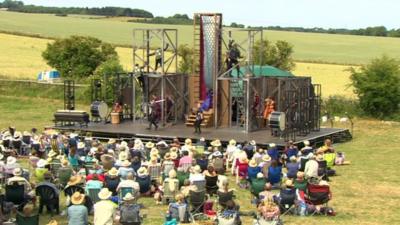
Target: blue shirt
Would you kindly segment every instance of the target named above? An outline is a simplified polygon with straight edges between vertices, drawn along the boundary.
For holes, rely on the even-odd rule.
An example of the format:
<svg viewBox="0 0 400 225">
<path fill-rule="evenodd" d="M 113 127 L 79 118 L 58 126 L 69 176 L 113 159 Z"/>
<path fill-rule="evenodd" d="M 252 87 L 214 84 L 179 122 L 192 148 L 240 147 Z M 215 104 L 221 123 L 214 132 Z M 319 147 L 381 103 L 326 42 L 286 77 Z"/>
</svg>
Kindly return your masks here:
<svg viewBox="0 0 400 225">
<path fill-rule="evenodd" d="M 88 193 L 88 190 L 91 189 L 101 189 L 103 187 L 103 183 L 101 181 L 97 180 L 91 180 L 87 182 L 85 188 L 86 193 Z"/>
<path fill-rule="evenodd" d="M 271 184 L 279 183 L 281 179 L 281 167 L 279 166 L 275 167 L 275 168 L 271 166 L 270 166 L 268 170 L 268 179 Z"/>
<path fill-rule="evenodd" d="M 88 211 L 86 207 L 82 205 L 72 205 L 67 209 L 68 221 L 68 225 L 87 225 L 88 223 Z"/>
<path fill-rule="evenodd" d="M 278 160 L 279 156 L 279 153 L 277 148 L 272 148 L 271 150 L 270 148 L 267 152 L 269 156 L 270 156 L 272 160 Z"/>
<path fill-rule="evenodd" d="M 249 180 L 251 180 L 257 178 L 257 175 L 260 171 L 261 173 L 261 168 L 257 166 L 255 167 L 250 167 L 249 165 L 248 170 L 248 176 Z"/>
</svg>

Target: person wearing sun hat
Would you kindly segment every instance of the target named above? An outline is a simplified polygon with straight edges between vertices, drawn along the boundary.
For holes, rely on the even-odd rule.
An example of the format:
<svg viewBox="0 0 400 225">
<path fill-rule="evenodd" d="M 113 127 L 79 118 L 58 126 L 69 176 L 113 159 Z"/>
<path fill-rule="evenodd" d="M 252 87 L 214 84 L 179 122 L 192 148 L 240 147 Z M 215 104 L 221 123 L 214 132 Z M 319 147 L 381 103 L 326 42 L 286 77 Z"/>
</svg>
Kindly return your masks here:
<svg viewBox="0 0 400 225">
<path fill-rule="evenodd" d="M 171 153 L 169 152 L 165 154 L 164 159 L 162 163 L 162 167 L 163 175 L 164 179 L 169 173 L 170 170 L 175 169 L 175 164 L 171 157 Z"/>
<path fill-rule="evenodd" d="M 32 187 L 30 183 L 22 176 L 23 170 L 20 168 L 15 168 L 13 172 L 13 177 L 8 178 L 7 181 L 7 185 L 10 185 L 14 183 L 18 183 L 20 185 L 24 185 L 24 189 L 25 195 L 35 196 L 34 195 L 34 193 L 32 193 Z"/>
<path fill-rule="evenodd" d="M 121 166 L 118 170 L 118 173 L 119 175 L 122 180 L 126 179 L 127 174 L 130 173 L 134 173 L 135 175 L 135 172 L 131 166 L 131 162 L 127 160 L 126 160 L 122 162 Z"/>
<path fill-rule="evenodd" d="M 248 165 L 247 174 L 248 174 L 247 176 L 250 183 L 251 183 L 253 179 L 256 179 L 257 175 L 257 174 L 261 172 L 261 168 L 258 165 L 255 159 L 254 159 L 250 160 L 250 161 Z"/>
<path fill-rule="evenodd" d="M 83 204 L 85 200 L 85 195 L 78 192 L 75 192 L 71 197 L 70 202 L 71 200 L 72 205 L 68 207 L 67 211 L 68 219 L 68 225 L 87 225 L 88 223 L 88 210 Z"/>
<path fill-rule="evenodd" d="M 192 151 L 193 151 L 195 147 L 192 144 L 192 140 L 188 138 L 188 139 L 185 140 L 185 144 L 181 147 L 180 152 L 181 156 L 185 151 L 189 152 L 189 155 L 192 155 Z"/>
<path fill-rule="evenodd" d="M 107 173 L 105 177 L 104 187 L 105 187 L 112 192 L 113 196 L 115 196 L 117 195 L 117 191 L 116 190 L 120 182 L 120 178 L 118 176 L 118 170 L 114 167 L 112 167 Z"/>
<path fill-rule="evenodd" d="M 120 216 L 119 223 L 122 225 L 138 225 L 142 224 L 142 220 L 140 214 L 140 210 L 144 207 L 140 204 L 136 204 L 136 198 L 131 193 L 127 193 L 122 199 L 123 201 L 122 205 L 120 207 Z"/>
<path fill-rule="evenodd" d="M 135 178 L 133 173 L 128 173 L 125 180 L 121 180 L 117 188 L 117 192 L 118 191 L 122 188 L 132 188 L 134 191 L 134 193 L 138 194 L 140 190 L 140 188 L 139 183 L 135 181 Z"/>
<path fill-rule="evenodd" d="M 296 199 L 296 189 L 294 188 L 293 181 L 290 179 L 289 179 L 285 181 L 284 186 L 285 187 L 282 187 L 279 193 L 276 197 L 274 201 L 280 203 L 278 204 L 284 203 L 282 204 L 287 204 L 290 206 L 294 204 Z"/>
<path fill-rule="evenodd" d="M 197 166 L 192 167 L 192 172 L 189 177 L 189 180 L 191 183 L 201 181 L 205 181 L 205 177 L 201 170 L 200 166 L 199 165 L 195 165 Z"/>
<path fill-rule="evenodd" d="M 115 163 L 115 167 L 116 165 L 117 167 L 122 165 L 122 163 L 126 160 L 128 160 L 128 156 L 125 151 L 123 151 L 119 153 L 118 158 Z"/>
<path fill-rule="evenodd" d="M 310 141 L 306 140 L 303 142 L 304 146 L 300 151 L 302 155 L 308 155 L 309 153 L 313 153 L 314 151 L 312 147 L 310 145 Z"/>
<path fill-rule="evenodd" d="M 145 167 L 141 167 L 137 172 L 137 176 L 136 180 L 139 184 L 140 188 L 140 194 L 143 196 L 150 196 L 151 192 L 151 179 L 146 168 Z"/>
<path fill-rule="evenodd" d="M 100 192 L 98 194 L 100 201 L 95 204 L 94 207 L 94 225 L 113 225 L 113 219 L 115 218 L 116 212 L 118 206 L 110 200 L 111 195 L 112 197 L 112 192 L 110 191 L 106 188 L 102 188 Z"/>
<path fill-rule="evenodd" d="M 48 169 L 44 167 L 49 163 L 46 160 L 42 159 L 40 159 L 37 163 L 37 169 L 36 167 L 35 172 L 36 180 L 39 182 L 43 182 L 44 180 L 44 174 L 49 171 L 48 170 Z"/>
<path fill-rule="evenodd" d="M 254 197 L 258 198 L 260 192 L 261 193 L 263 191 L 266 183 L 266 180 L 263 174 L 260 172 L 261 173 L 257 173 L 256 178 L 252 181 L 250 186 L 251 192 L 254 196 Z"/>
<path fill-rule="evenodd" d="M 21 168 L 20 164 L 16 162 L 18 161 L 17 160 L 16 158 L 12 156 L 8 156 L 6 160 L 6 164 L 4 166 L 4 172 L 7 174 L 12 175 L 15 168 Z"/>
<path fill-rule="evenodd" d="M 296 178 L 297 174 L 298 171 L 300 167 L 300 163 L 298 162 L 297 157 L 293 155 L 294 156 L 291 156 L 288 163 L 286 163 L 287 173 L 287 177 L 291 179 L 292 179 Z"/>
<path fill-rule="evenodd" d="M 310 153 L 309 155 L 309 159 L 305 164 L 304 171 L 305 177 L 306 179 L 313 178 L 318 178 L 318 169 L 319 165 L 317 161 L 316 160 L 316 156 L 314 154 Z"/>
</svg>

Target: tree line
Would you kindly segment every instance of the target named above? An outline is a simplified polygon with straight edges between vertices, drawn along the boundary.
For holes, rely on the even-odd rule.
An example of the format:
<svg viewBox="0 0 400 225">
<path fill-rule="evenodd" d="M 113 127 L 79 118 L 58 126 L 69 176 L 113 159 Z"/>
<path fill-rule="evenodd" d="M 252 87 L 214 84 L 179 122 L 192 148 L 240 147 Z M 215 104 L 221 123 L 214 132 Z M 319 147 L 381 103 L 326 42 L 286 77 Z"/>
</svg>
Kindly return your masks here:
<svg viewBox="0 0 400 225">
<path fill-rule="evenodd" d="M 61 15 L 74 14 L 92 15 L 111 16 L 121 16 L 134 17 L 149 18 L 153 18 L 153 14 L 147 11 L 141 9 L 137 9 L 117 7 L 110 7 L 92 8 L 84 7 L 86 8 L 76 7 L 51 7 L 31 5 L 26 5 L 21 1 L 6 0 L 0 4 L 0 8 L 5 8 L 9 11 L 28 13 L 45 13 Z"/>
<path fill-rule="evenodd" d="M 255 27 L 249 26 L 249 28 L 261 28 L 269 30 L 285 31 L 302 32 L 317 33 L 338 34 L 353 35 L 368 36 L 391 37 L 400 37 L 400 29 L 388 29 L 384 26 L 378 26 L 356 29 L 350 29 L 340 28 L 336 29 L 332 28 L 327 29 L 316 27 L 312 28 L 294 27 L 269 26 L 267 27 Z"/>
<path fill-rule="evenodd" d="M 189 18 L 190 17 L 186 14 L 175 14 L 175 15 L 168 17 L 164 17 L 158 16 L 153 18 L 147 19 L 132 19 L 127 21 L 130 22 L 141 23 L 158 24 L 163 24 L 182 25 L 192 25 L 193 23 L 193 19 Z"/>
</svg>

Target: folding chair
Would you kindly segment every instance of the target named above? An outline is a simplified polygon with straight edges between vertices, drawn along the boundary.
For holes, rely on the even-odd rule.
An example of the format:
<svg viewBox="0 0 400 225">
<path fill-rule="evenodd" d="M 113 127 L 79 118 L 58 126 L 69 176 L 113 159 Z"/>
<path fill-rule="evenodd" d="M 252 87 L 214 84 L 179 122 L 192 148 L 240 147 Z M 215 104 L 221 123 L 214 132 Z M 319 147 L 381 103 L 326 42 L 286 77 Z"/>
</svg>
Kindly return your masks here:
<svg viewBox="0 0 400 225">
<path fill-rule="evenodd" d="M 198 216 L 203 215 L 203 206 L 205 202 L 206 198 L 206 192 L 205 190 L 201 191 L 192 191 L 192 189 L 189 193 L 189 199 L 191 210 L 191 216 L 193 221 Z"/>
<path fill-rule="evenodd" d="M 96 202 L 100 201 L 100 197 L 99 199 L 98 194 L 99 193 L 101 189 L 99 188 L 89 188 L 88 191 L 88 195 L 91 200 L 92 200 L 93 204 L 98 203 Z"/>
<path fill-rule="evenodd" d="M 290 192 L 285 190 L 281 190 L 278 199 L 275 199 L 275 202 L 279 207 L 281 215 L 284 215 L 288 213 L 293 213 L 293 210 L 295 206 L 296 195 L 296 191 L 294 189 Z"/>
<path fill-rule="evenodd" d="M 217 191 L 217 197 L 219 205 L 223 207 L 224 209 L 226 205 L 226 204 L 228 201 L 233 200 L 234 197 L 233 190 L 232 190 L 228 192 L 223 192 Z"/>
<path fill-rule="evenodd" d="M 161 174 L 162 170 L 161 165 L 157 165 L 159 164 L 155 165 L 150 165 L 148 166 L 148 170 L 150 177 L 152 181 L 155 181 L 159 183 L 161 180 Z"/>
<path fill-rule="evenodd" d="M 330 192 L 330 187 L 327 185 L 321 185 L 310 183 L 309 183 L 307 187 L 307 191 L 305 197 L 305 199 L 306 203 L 314 205 L 323 205 L 327 206 L 329 201 L 332 197 L 331 190 Z"/>
<path fill-rule="evenodd" d="M 188 205 L 186 204 L 171 203 L 169 206 L 168 211 L 169 215 L 171 218 L 172 219 L 176 219 L 177 222 L 182 223 L 189 223 L 190 221 L 190 217 L 191 217 L 188 209 Z"/>
<path fill-rule="evenodd" d="M 206 189 L 206 180 L 201 180 L 197 181 L 193 181 L 192 184 L 197 187 L 197 191 L 205 191 Z"/>
<path fill-rule="evenodd" d="M 223 175 L 225 172 L 224 160 L 222 158 L 218 157 L 212 160 L 212 165 L 214 166 L 215 170 L 219 175 Z"/>
<path fill-rule="evenodd" d="M 206 188 L 207 194 L 211 195 L 216 194 L 216 193 L 218 189 L 217 183 L 218 179 L 218 176 L 205 176 L 206 184 Z"/>
<path fill-rule="evenodd" d="M 138 194 L 133 188 L 129 187 L 123 187 L 119 189 L 118 193 L 119 205 L 121 205 L 123 201 L 123 197 L 127 194 L 130 193 L 134 196 L 136 197 Z"/>
<path fill-rule="evenodd" d="M 85 194 L 84 188 L 81 187 L 76 185 L 72 185 L 74 186 L 68 186 L 68 187 L 64 189 L 64 192 L 65 196 L 69 196 L 70 197 L 76 192 L 80 192 L 81 194 Z"/>
<path fill-rule="evenodd" d="M 10 185 L 6 185 L 5 190 L 5 197 L 6 201 L 11 202 L 15 205 L 20 205 L 26 202 L 25 197 L 25 187 L 23 184 L 19 184 L 16 182 L 14 182 L 14 183 Z"/>
<path fill-rule="evenodd" d="M 174 188 L 173 192 L 170 188 L 170 185 L 169 180 L 167 180 L 163 182 L 163 184 L 164 192 L 162 198 L 163 203 L 166 204 L 170 201 L 174 201 L 175 196 L 179 191 L 179 182 L 174 182 Z"/>
<path fill-rule="evenodd" d="M 321 179 L 329 181 L 327 180 L 329 180 L 327 171 L 328 169 L 327 165 L 327 161 L 323 160 L 324 161 L 317 161 L 318 163 L 318 175 Z"/>
<path fill-rule="evenodd" d="M 43 185 L 36 187 L 36 195 L 40 197 L 39 205 L 40 203 L 39 210 L 39 214 L 41 214 L 44 206 L 46 206 L 48 211 L 50 211 L 51 216 L 53 216 L 53 209 L 55 209 L 58 215 L 59 213 L 59 196 L 57 196 L 55 190 L 48 186 Z"/>
<path fill-rule="evenodd" d="M 39 225 L 39 214 L 38 214 L 31 216 L 27 217 L 22 214 L 21 212 L 17 211 L 16 218 L 16 224 L 19 225 Z"/>
</svg>

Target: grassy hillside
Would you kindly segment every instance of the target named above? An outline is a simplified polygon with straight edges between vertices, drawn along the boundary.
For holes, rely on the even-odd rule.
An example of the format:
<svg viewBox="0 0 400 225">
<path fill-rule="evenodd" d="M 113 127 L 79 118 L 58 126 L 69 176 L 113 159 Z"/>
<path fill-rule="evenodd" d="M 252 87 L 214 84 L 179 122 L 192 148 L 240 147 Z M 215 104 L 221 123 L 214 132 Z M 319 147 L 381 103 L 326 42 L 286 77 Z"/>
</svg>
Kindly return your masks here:
<svg viewBox="0 0 400 225">
<path fill-rule="evenodd" d="M 43 60 L 40 53 L 46 48 L 46 44 L 52 40 L 4 34 L 0 34 L 0 63 L 0 76 L 17 79 L 36 79 L 38 72 L 50 68 Z M 351 89 L 346 89 L 346 85 L 349 81 L 349 73 L 345 71 L 349 66 L 308 63 L 297 63 L 294 72 L 295 74 L 300 75 L 311 76 L 314 83 L 321 83 L 323 86 L 323 96 L 326 97 L 333 94 L 338 94 L 351 95 L 352 93 Z M 117 51 L 124 69 L 128 70 L 132 70 L 132 50 L 129 48 L 117 48 Z"/>
<path fill-rule="evenodd" d="M 47 37 L 65 37 L 72 34 L 81 35 L 88 35 L 96 37 L 108 42 L 123 45 L 131 45 L 132 41 L 132 28 L 175 28 L 179 30 L 179 43 L 184 43 L 191 44 L 193 37 L 193 30 L 192 26 L 175 25 L 163 25 L 132 23 L 117 20 L 99 19 L 88 19 L 84 17 L 58 17 L 53 15 L 43 14 L 28 14 L 0 11 L 0 30 L 12 32 L 18 32 L 30 34 L 38 34 Z M 357 36 L 343 35 L 321 34 L 275 31 L 266 31 L 265 35 L 270 41 L 285 40 L 291 43 L 295 46 L 295 52 L 294 56 L 296 60 L 324 62 L 331 62 L 343 64 L 359 64 L 367 62 L 371 58 L 379 56 L 384 53 L 396 58 L 400 58 L 400 38 L 389 38 Z M 243 32 L 237 39 L 243 38 L 245 34 Z"/>
</svg>

